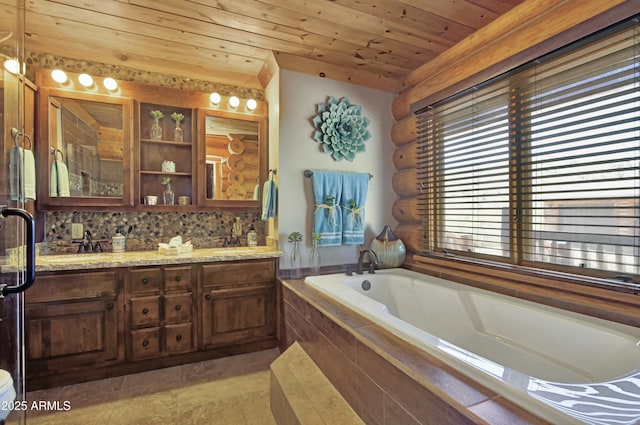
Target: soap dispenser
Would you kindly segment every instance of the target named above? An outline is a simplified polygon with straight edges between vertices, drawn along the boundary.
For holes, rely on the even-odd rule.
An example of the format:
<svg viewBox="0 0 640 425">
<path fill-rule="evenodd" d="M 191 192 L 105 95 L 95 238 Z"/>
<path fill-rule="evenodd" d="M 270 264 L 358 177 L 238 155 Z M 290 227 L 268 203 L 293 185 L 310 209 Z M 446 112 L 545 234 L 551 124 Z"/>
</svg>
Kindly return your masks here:
<svg viewBox="0 0 640 425">
<path fill-rule="evenodd" d="M 256 247 L 257 245 L 257 233 L 255 229 L 253 224 L 251 224 L 250 229 L 247 233 L 247 246 L 250 247 Z"/>
<path fill-rule="evenodd" d="M 124 235 L 122 233 L 123 229 L 122 226 L 118 226 L 116 230 L 116 234 L 112 237 L 112 252 L 117 253 L 124 252 L 126 247 L 126 239 Z"/>
</svg>

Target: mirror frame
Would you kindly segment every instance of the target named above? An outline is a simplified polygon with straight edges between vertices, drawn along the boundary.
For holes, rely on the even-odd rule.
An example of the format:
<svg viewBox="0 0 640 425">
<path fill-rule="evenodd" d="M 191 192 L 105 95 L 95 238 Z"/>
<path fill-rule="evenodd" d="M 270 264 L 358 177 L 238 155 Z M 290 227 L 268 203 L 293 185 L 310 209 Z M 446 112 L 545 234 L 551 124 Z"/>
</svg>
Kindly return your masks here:
<svg viewBox="0 0 640 425">
<path fill-rule="evenodd" d="M 133 119 L 132 115 L 133 103 L 132 99 L 121 97 L 88 92 L 89 93 L 46 87 L 39 87 L 38 96 L 38 124 L 37 151 L 38 165 L 37 178 L 39 183 L 37 190 L 37 204 L 39 209 L 46 210 L 67 209 L 71 207 L 79 207 L 133 206 L 133 174 L 131 169 L 132 157 L 132 135 Z M 50 106 L 52 97 L 100 102 L 121 105 L 123 113 L 123 197 L 52 197 L 49 192 L 50 184 L 50 173 L 53 157 L 50 153 Z"/>
<path fill-rule="evenodd" d="M 262 196 L 262 187 L 268 176 L 268 121 L 266 116 L 255 114 L 248 114 L 223 111 L 210 108 L 197 108 L 198 135 L 197 160 L 197 175 L 198 199 L 197 201 L 200 206 L 223 208 L 261 207 L 261 200 L 219 200 L 206 198 L 206 190 L 202 190 L 206 185 L 206 117 L 210 116 L 233 119 L 237 120 L 257 122 L 259 126 L 258 130 L 259 140 L 259 174 L 260 196 Z"/>
</svg>

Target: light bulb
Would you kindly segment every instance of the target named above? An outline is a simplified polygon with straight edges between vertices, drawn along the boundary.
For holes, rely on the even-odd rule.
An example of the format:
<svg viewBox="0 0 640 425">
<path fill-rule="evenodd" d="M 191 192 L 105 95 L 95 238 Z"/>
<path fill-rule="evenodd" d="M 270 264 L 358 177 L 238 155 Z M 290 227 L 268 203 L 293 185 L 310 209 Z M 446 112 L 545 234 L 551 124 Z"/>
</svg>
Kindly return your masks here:
<svg viewBox="0 0 640 425">
<path fill-rule="evenodd" d="M 54 81 L 60 84 L 62 84 L 66 83 L 68 79 L 67 75 L 64 71 L 57 69 L 56 69 L 51 72 L 51 76 Z"/>
<path fill-rule="evenodd" d="M 255 99 L 248 99 L 246 103 L 247 109 L 251 111 L 255 110 L 257 106 L 257 103 Z"/>
<path fill-rule="evenodd" d="M 4 68 L 9 72 L 13 74 L 17 74 L 19 71 L 20 66 L 18 61 L 14 59 L 8 59 L 4 61 Z"/>
<path fill-rule="evenodd" d="M 210 94 L 210 102 L 216 105 L 220 104 L 221 98 L 220 94 L 214 92 Z"/>
<path fill-rule="evenodd" d="M 229 98 L 229 105 L 234 108 L 238 107 L 240 103 L 239 97 L 233 96 Z"/>
<path fill-rule="evenodd" d="M 103 80 L 103 84 L 105 88 L 111 91 L 116 90 L 118 86 L 116 80 L 110 77 L 108 77 Z"/>
<path fill-rule="evenodd" d="M 85 73 L 78 75 L 78 80 L 80 84 L 87 88 L 92 86 L 93 84 L 93 78 L 89 75 Z"/>
</svg>

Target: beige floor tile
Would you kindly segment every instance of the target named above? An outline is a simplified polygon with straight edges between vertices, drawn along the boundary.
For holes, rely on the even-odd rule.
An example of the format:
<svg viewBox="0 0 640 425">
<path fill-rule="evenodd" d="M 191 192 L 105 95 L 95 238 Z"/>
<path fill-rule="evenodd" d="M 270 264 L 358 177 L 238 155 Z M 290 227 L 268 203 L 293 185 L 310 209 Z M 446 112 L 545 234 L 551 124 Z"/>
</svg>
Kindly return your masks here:
<svg viewBox="0 0 640 425">
<path fill-rule="evenodd" d="M 245 425 L 244 415 L 242 409 L 239 397 L 234 397 L 227 399 L 214 401 L 194 408 L 184 410 L 180 409 L 178 416 L 181 424 L 188 425 Z"/>
</svg>

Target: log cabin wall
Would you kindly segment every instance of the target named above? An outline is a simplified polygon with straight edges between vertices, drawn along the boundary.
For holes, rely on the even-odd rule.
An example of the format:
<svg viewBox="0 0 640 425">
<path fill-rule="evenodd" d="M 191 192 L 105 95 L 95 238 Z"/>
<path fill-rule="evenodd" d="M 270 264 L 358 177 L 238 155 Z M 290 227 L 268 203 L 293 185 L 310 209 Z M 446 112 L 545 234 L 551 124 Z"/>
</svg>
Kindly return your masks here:
<svg viewBox="0 0 640 425">
<path fill-rule="evenodd" d="M 406 76 L 401 82 L 402 93 L 393 101 L 392 112 L 396 121 L 392 129 L 391 137 L 396 149 L 393 158 L 396 171 L 393 177 L 392 186 L 398 198 L 392 208 L 393 216 L 399 223 L 395 230 L 396 235 L 404 241 L 409 252 L 419 252 L 423 235 L 418 201 L 420 194 L 416 164 L 417 160 L 417 118 L 413 115 L 414 111 L 509 70 L 601 29 L 640 12 L 640 5 L 637 0 L 528 0 L 521 4 Z"/>
</svg>

